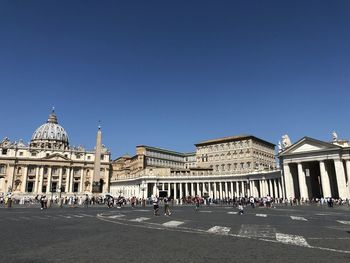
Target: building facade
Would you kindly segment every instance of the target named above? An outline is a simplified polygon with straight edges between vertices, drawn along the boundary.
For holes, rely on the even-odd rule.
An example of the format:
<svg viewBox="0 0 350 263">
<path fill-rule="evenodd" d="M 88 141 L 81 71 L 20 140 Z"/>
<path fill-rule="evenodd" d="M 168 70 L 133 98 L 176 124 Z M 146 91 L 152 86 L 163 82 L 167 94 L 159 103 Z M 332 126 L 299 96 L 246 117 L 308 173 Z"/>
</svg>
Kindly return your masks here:
<svg viewBox="0 0 350 263">
<path fill-rule="evenodd" d="M 276 168 L 274 152 L 275 145 L 250 135 L 241 135 L 222 138 L 203 142 L 196 144 L 196 152 L 187 154 L 148 146 L 136 146 L 136 156 L 123 156 L 112 162 L 113 172 L 111 177 L 110 192 L 115 195 L 122 195 L 128 197 L 134 196 L 144 198 L 159 194 L 159 191 L 167 191 L 168 195 L 176 199 L 196 195 L 209 197 L 215 199 L 221 199 L 248 196 L 263 196 L 270 195 L 276 197 L 282 197 L 283 193 L 280 175 L 280 171 Z"/>
<path fill-rule="evenodd" d="M 64 128 L 58 124 L 57 117 L 53 110 L 46 123 L 37 128 L 33 134 L 30 142 L 27 146 L 21 139 L 19 142 L 11 142 L 8 138 L 4 138 L 0 143 L 0 193 L 6 193 L 11 192 L 15 195 L 34 196 L 38 194 L 47 194 L 61 191 L 61 195 L 90 193 L 94 192 L 93 186 L 95 186 L 95 192 L 107 192 L 109 188 L 110 162 L 110 152 L 101 143 L 101 132 L 100 127 L 97 133 L 100 138 L 97 142 L 95 150 L 90 151 L 86 150 L 82 146 L 76 147 L 70 147 L 68 135 Z M 96 159 L 99 163 L 99 171 L 95 173 Z M 95 157 L 98 152 L 98 158 Z"/>
<path fill-rule="evenodd" d="M 329 197 L 346 199 L 350 197 L 349 179 L 350 171 L 350 146 L 347 140 L 339 140 L 334 132 L 332 142 L 326 142 L 314 139 L 309 137 L 305 137 L 293 144 L 289 145 L 280 151 L 279 156 L 281 166 L 283 170 L 282 177 L 285 185 L 286 197 L 289 198 L 307 199 L 318 198 L 325 198 Z"/>
</svg>

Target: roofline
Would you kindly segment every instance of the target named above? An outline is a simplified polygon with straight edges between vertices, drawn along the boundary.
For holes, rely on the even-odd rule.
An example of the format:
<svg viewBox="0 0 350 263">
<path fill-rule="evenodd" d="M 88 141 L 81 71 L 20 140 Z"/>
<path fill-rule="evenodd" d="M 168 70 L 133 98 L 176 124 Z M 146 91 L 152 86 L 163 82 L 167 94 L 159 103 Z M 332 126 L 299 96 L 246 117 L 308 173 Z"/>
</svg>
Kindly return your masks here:
<svg viewBox="0 0 350 263">
<path fill-rule="evenodd" d="M 244 139 L 253 139 L 262 142 L 271 146 L 275 147 L 276 145 L 272 143 L 259 138 L 252 135 L 248 135 L 244 134 L 243 135 L 231 136 L 219 138 L 211 140 L 204 141 L 199 143 L 195 144 L 196 147 L 201 146 L 203 146 L 218 143 L 223 143 L 231 141 L 236 141 Z"/>
<path fill-rule="evenodd" d="M 184 157 L 186 156 L 186 153 L 177 152 L 175 151 L 169 150 L 162 148 L 150 146 L 144 145 L 137 145 L 136 148 L 141 147 L 143 147 L 147 149 L 151 149 L 156 151 L 170 153 L 176 155 L 178 155 Z"/>
</svg>

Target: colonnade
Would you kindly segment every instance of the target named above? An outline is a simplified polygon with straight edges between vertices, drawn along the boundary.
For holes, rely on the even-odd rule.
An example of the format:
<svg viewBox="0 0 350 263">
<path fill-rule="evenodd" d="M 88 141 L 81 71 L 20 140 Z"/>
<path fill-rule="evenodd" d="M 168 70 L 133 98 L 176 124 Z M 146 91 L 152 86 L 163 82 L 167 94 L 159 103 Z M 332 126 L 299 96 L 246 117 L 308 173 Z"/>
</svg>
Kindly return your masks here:
<svg viewBox="0 0 350 263">
<path fill-rule="evenodd" d="M 159 191 L 167 191 L 167 195 L 175 199 L 179 199 L 190 196 L 195 196 L 208 197 L 214 199 L 231 199 L 239 197 L 247 197 L 251 196 L 258 197 L 264 197 L 268 195 L 272 197 L 279 198 L 283 198 L 283 190 L 281 178 L 262 178 L 264 179 L 248 180 L 209 180 L 187 181 L 150 180 L 140 184 L 127 184 L 119 183 L 115 187 L 111 186 L 111 193 L 115 195 L 121 195 L 128 198 L 134 196 L 141 198 L 145 198 L 157 195 L 159 196 Z"/>
<path fill-rule="evenodd" d="M 294 198 L 307 199 L 324 197 L 325 198 L 329 197 L 342 198 L 350 198 L 349 184 L 350 164 L 350 159 L 344 162 L 340 159 L 330 159 L 326 160 L 318 160 L 316 161 L 288 163 L 283 164 L 283 172 L 286 195 L 287 198 Z"/>
</svg>

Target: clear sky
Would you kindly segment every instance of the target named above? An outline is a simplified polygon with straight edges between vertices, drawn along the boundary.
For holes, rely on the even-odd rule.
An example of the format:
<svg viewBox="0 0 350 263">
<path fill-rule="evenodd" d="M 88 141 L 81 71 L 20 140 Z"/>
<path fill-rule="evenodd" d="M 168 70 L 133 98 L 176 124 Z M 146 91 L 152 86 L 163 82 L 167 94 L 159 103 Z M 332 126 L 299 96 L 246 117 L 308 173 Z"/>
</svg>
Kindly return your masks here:
<svg viewBox="0 0 350 263">
<path fill-rule="evenodd" d="M 9 1 L 1 0 L 0 5 L 0 92 L 1 105 L 0 138 L 7 136 L 13 140 L 24 139 L 27 143 L 35 129 L 46 121 L 52 107 L 55 106 L 59 122 L 67 131 L 72 145 L 83 145 L 90 149 L 94 146 L 98 121 L 101 120 L 104 144 L 111 150 L 115 158 L 125 153 L 134 154 L 136 145 L 143 144 L 184 152 L 194 151 L 194 143 L 209 139 L 240 134 L 251 134 L 276 144 L 283 134 L 289 134 L 293 143 L 305 135 L 323 140 L 331 140 L 331 133 L 334 129 L 340 138 L 350 138 L 350 1 L 302 1 L 190 1 Z"/>
</svg>

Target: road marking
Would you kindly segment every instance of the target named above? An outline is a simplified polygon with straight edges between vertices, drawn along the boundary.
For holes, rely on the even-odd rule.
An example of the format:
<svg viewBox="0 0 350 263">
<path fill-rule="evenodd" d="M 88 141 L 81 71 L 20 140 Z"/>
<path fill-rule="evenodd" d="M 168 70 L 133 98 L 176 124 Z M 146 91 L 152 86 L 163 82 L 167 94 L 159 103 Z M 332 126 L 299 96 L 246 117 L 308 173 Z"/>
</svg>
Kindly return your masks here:
<svg viewBox="0 0 350 263">
<path fill-rule="evenodd" d="M 280 233 L 276 233 L 276 239 L 277 241 L 285 244 L 289 244 L 306 247 L 310 247 L 310 245 L 309 245 L 304 237 L 296 235 L 284 234 Z"/>
<path fill-rule="evenodd" d="M 80 215 L 88 217 L 94 217 L 96 216 L 86 214 L 82 214 L 82 212 Z"/>
<path fill-rule="evenodd" d="M 69 219 L 73 217 L 69 216 L 63 215 L 59 215 L 57 216 L 63 217 Z"/>
<path fill-rule="evenodd" d="M 164 223 L 161 225 L 168 227 L 176 227 L 184 223 L 185 222 L 179 221 L 171 221 Z"/>
<path fill-rule="evenodd" d="M 203 210 L 205 211 L 200 211 L 198 212 L 207 213 L 212 213 L 212 211 L 207 211 Z"/>
<path fill-rule="evenodd" d="M 257 217 L 267 217 L 267 215 L 265 214 L 256 214 Z"/>
<path fill-rule="evenodd" d="M 207 232 L 216 234 L 227 235 L 231 228 L 227 227 L 217 226 L 215 226 L 213 227 L 208 230 L 207 231 Z"/>
<path fill-rule="evenodd" d="M 10 220 L 15 221 L 20 221 L 18 219 L 14 218 L 7 218 Z"/>
<path fill-rule="evenodd" d="M 25 217 L 18 217 L 21 219 L 27 220 L 31 220 L 31 218 Z"/>
<path fill-rule="evenodd" d="M 275 228 L 274 228 L 269 225 L 247 225 L 243 224 L 242 226 L 241 224 L 241 228 L 238 235 L 240 236 L 254 238 L 260 238 L 271 239 L 275 239 L 276 235 L 276 231 Z"/>
<path fill-rule="evenodd" d="M 135 222 L 140 222 L 145 221 L 150 219 L 151 218 L 144 217 L 140 217 L 138 218 L 129 220 Z"/>
<path fill-rule="evenodd" d="M 80 218 L 83 218 L 85 216 L 79 215 L 72 215 L 72 216 Z"/>
<path fill-rule="evenodd" d="M 291 216 L 289 217 L 293 220 L 308 221 L 306 218 L 302 217 L 295 216 Z"/>
<path fill-rule="evenodd" d="M 113 219 L 118 218 L 125 217 L 125 215 L 119 214 L 118 215 L 106 216 L 108 218 L 112 218 Z"/>
<path fill-rule="evenodd" d="M 37 216 L 33 216 L 31 217 L 43 220 L 47 220 L 48 218 Z"/>
<path fill-rule="evenodd" d="M 350 221 L 346 221 L 338 220 L 336 221 L 342 224 L 345 224 L 350 225 Z"/>
<path fill-rule="evenodd" d="M 149 212 L 152 210 L 144 210 L 140 209 L 140 210 L 137 209 L 132 211 L 139 212 Z"/>
<path fill-rule="evenodd" d="M 237 212 L 227 212 L 227 214 L 234 214 L 235 215 L 239 213 Z"/>
</svg>

